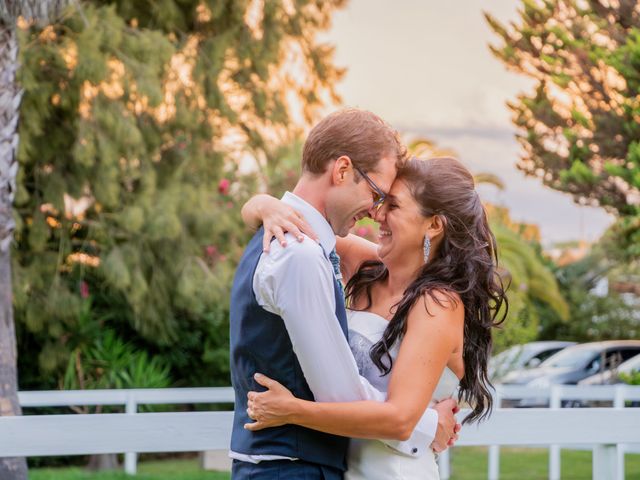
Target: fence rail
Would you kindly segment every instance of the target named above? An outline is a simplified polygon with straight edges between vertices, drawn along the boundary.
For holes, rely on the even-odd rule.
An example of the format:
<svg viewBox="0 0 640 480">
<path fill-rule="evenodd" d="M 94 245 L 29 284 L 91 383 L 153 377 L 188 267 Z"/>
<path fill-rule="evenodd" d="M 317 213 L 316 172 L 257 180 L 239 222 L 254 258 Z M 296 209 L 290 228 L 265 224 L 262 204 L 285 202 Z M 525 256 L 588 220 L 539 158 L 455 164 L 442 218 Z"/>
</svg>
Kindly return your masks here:
<svg viewBox="0 0 640 480">
<path fill-rule="evenodd" d="M 234 403 L 234 391 L 232 387 L 207 387 L 205 388 L 172 388 L 150 389 L 116 389 L 94 390 L 76 390 L 24 391 L 18 393 L 19 401 L 22 407 L 73 406 L 86 405 L 123 405 L 132 400 L 137 404 L 180 404 L 203 403 Z"/>
<path fill-rule="evenodd" d="M 231 388 L 156 389 L 19 392 L 22 407 L 102 405 L 124 405 L 126 414 L 49 415 L 27 415 L 20 417 L 0 417 L 0 456 L 32 456 L 125 453 L 125 470 L 132 475 L 136 470 L 136 452 L 169 452 L 226 449 L 229 443 L 232 412 L 196 412 L 138 413 L 138 405 L 158 404 L 232 403 L 235 397 Z M 624 445 L 640 445 L 640 410 L 633 408 L 624 408 L 626 401 L 640 401 L 640 386 L 555 386 L 550 389 L 537 389 L 515 386 L 497 386 L 496 405 L 504 399 L 537 398 L 549 399 L 550 408 L 521 409 L 497 408 L 490 420 L 479 425 L 465 426 L 457 446 L 489 445 L 489 479 L 499 479 L 499 445 L 550 446 L 549 479 L 560 479 L 560 447 L 593 449 L 593 479 L 624 479 Z M 612 403 L 613 408 L 559 408 L 564 399 L 607 401 Z M 450 478 L 449 457 L 447 453 L 440 458 L 441 478 Z"/>
<path fill-rule="evenodd" d="M 138 414 L 138 405 L 176 404 L 223 403 L 233 403 L 235 398 L 233 387 L 203 387 L 201 388 L 128 389 L 78 390 L 25 391 L 18 393 L 19 401 L 22 407 L 91 406 L 103 405 L 124 406 L 126 415 L 133 415 Z M 119 452 L 125 452 L 125 472 L 134 475 L 137 471 L 137 453 L 156 451 L 194 451 L 207 449 L 176 449 L 162 450 L 124 449 Z M 228 448 L 228 435 L 224 438 L 227 443 L 223 448 Z"/>
<path fill-rule="evenodd" d="M 581 386 L 575 385 L 554 385 L 549 388 L 542 388 L 514 385 L 498 385 L 495 394 L 495 405 L 501 406 L 503 400 L 520 400 L 533 399 L 537 401 L 549 401 L 548 409 L 557 410 L 561 408 L 563 400 L 598 401 L 609 401 L 615 409 L 621 409 L 625 407 L 627 401 L 640 401 L 640 386 L 620 385 Z M 609 478 L 613 480 L 624 480 L 624 454 L 628 447 L 624 442 L 614 442 L 618 445 L 616 449 L 615 462 L 608 458 L 608 462 L 612 463 L 608 477 L 604 477 L 601 471 L 596 468 L 596 458 L 602 455 L 601 448 L 596 440 L 585 445 L 566 445 L 567 448 L 578 449 L 592 449 L 594 458 L 593 478 Z M 559 480 L 561 475 L 561 446 L 554 438 L 549 446 L 549 480 Z M 497 443 L 489 446 L 488 471 L 488 480 L 499 480 L 500 447 Z M 448 466 L 443 463 L 442 469 L 446 475 Z"/>
</svg>

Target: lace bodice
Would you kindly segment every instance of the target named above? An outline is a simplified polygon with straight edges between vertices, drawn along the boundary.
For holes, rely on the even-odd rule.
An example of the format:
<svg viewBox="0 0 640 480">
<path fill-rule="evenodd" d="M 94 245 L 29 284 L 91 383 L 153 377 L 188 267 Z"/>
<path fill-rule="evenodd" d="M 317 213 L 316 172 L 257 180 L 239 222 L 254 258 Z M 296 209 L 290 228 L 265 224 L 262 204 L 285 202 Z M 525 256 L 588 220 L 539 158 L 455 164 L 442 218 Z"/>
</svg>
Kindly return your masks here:
<svg viewBox="0 0 640 480">
<path fill-rule="evenodd" d="M 378 390 L 387 392 L 390 374 L 381 377 L 382 373 L 370 358 L 370 350 L 373 345 L 380 340 L 388 323 L 386 319 L 376 314 L 368 312 L 348 310 L 347 314 L 349 333 L 349 344 L 356 361 L 360 374 L 368 380 Z M 445 368 L 432 397 L 434 402 L 451 396 L 458 386 L 459 380 L 449 368 Z M 390 350 L 391 357 L 395 360 L 400 345 L 396 342 Z M 383 362 L 387 363 L 387 359 L 383 357 Z"/>
</svg>

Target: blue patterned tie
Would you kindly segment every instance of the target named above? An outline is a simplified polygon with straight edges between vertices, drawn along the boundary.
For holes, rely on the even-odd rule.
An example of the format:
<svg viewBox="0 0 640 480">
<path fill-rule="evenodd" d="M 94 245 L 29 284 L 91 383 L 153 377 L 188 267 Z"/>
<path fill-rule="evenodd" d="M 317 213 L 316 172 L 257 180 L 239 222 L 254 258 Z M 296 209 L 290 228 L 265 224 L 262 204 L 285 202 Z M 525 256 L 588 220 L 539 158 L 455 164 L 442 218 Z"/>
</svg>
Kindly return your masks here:
<svg viewBox="0 0 640 480">
<path fill-rule="evenodd" d="M 333 249 L 329 255 L 329 259 L 333 267 L 334 273 L 338 283 L 340 289 L 340 293 L 344 296 L 344 292 L 342 282 L 342 274 L 340 268 L 340 258 L 335 249 Z"/>
</svg>

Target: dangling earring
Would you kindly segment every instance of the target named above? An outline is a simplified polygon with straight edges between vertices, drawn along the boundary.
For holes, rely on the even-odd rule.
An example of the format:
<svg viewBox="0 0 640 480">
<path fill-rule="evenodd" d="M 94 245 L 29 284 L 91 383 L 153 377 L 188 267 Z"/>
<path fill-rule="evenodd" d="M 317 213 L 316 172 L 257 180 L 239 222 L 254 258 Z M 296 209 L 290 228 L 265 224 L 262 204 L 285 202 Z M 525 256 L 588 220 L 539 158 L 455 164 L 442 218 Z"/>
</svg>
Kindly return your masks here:
<svg viewBox="0 0 640 480">
<path fill-rule="evenodd" d="M 431 247 L 431 241 L 428 235 L 425 235 L 423 247 L 424 261 L 425 265 L 428 261 Z"/>
</svg>

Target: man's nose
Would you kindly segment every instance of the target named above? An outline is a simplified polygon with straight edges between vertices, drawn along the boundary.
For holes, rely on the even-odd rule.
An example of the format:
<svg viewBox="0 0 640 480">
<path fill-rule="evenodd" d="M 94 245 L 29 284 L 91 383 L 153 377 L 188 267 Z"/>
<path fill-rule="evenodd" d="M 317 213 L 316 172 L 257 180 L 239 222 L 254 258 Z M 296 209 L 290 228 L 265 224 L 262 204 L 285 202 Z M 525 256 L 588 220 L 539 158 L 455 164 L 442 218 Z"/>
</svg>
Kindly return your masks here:
<svg viewBox="0 0 640 480">
<path fill-rule="evenodd" d="M 383 212 L 384 208 L 382 205 L 374 207 L 373 205 L 369 210 L 369 217 L 378 222 L 380 222 L 380 218 L 384 216 Z"/>
</svg>

